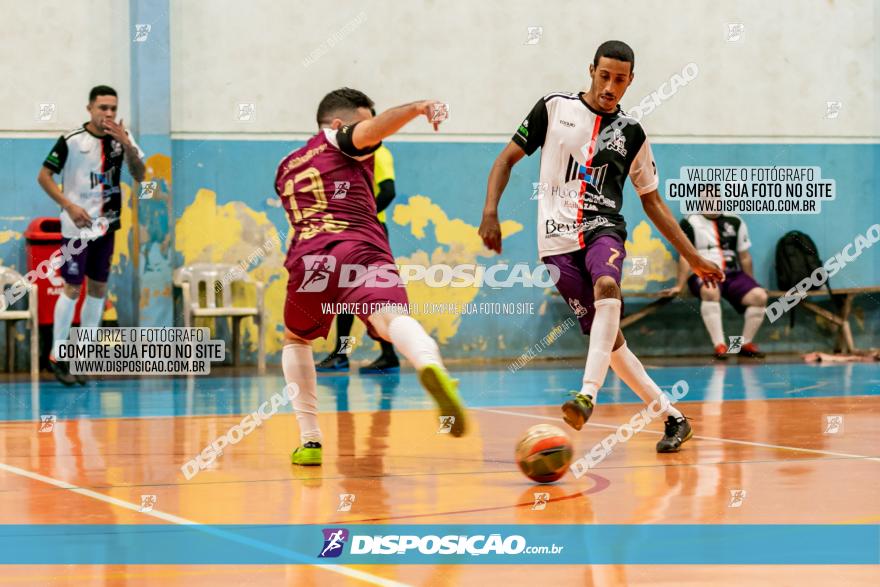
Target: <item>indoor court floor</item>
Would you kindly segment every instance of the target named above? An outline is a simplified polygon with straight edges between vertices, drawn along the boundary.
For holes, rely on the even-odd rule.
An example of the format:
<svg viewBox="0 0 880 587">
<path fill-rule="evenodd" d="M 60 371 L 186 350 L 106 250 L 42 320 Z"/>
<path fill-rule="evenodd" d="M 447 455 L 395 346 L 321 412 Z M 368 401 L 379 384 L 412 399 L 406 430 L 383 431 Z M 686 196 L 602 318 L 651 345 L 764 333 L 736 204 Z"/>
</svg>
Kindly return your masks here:
<svg viewBox="0 0 880 587">
<path fill-rule="evenodd" d="M 253 524 L 878 524 L 880 515 L 880 366 L 873 364 L 818 365 L 741 363 L 648 368 L 663 390 L 684 379 L 689 390 L 678 406 L 691 420 L 696 434 L 678 454 L 656 455 L 654 445 L 663 432 L 659 420 L 615 450 L 597 467 L 578 480 L 570 473 L 554 485 L 536 485 L 519 473 L 512 448 L 528 426 L 548 422 L 567 429 L 579 457 L 639 409 L 638 399 L 610 373 L 589 425 L 577 434 L 562 423 L 559 408 L 568 390 L 579 388 L 581 365 L 540 364 L 511 373 L 503 365 L 452 369 L 471 413 L 469 434 L 458 440 L 440 432 L 436 412 L 411 371 L 387 376 L 319 375 L 320 419 L 324 435 L 324 466 L 305 468 L 290 466 L 289 454 L 299 441 L 295 419 L 288 405 L 218 457 L 211 467 L 186 480 L 180 466 L 283 387 L 281 375 L 96 381 L 83 388 L 65 388 L 50 381 L 5 383 L 0 406 L 0 524 L 132 524 L 136 525 Z M 880 577 L 877 566 L 543 565 L 310 565 L 316 545 L 307 545 L 300 565 L 25 565 L 5 566 L 0 585 L 213 585 L 761 585 L 878 585 Z M 353 494 L 350 511 L 340 511 L 340 494 Z M 550 493 L 544 508 L 535 509 L 535 492 Z M 674 544 L 656 544 L 659 553 L 676 548 Z"/>
</svg>

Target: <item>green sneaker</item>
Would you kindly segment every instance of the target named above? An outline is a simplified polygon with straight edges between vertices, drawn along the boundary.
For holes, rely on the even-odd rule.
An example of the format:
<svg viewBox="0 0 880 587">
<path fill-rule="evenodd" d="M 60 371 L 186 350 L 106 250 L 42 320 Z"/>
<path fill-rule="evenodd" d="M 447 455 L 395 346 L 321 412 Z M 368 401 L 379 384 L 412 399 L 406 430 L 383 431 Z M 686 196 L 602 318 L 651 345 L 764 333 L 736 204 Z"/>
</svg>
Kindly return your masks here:
<svg viewBox="0 0 880 587">
<path fill-rule="evenodd" d="M 453 417 L 452 421 L 448 424 L 450 434 L 456 437 L 462 436 L 466 429 L 466 419 L 465 408 L 458 394 L 458 382 L 450 377 L 448 373 L 441 367 L 437 365 L 429 365 L 419 371 L 419 378 L 422 385 L 439 405 L 441 417 Z"/>
<path fill-rule="evenodd" d="M 564 421 L 570 426 L 576 430 L 581 430 L 584 425 L 592 414 L 594 405 L 591 396 L 583 395 L 578 392 L 570 392 L 574 395 L 573 399 L 567 401 L 563 404 L 562 409 L 564 416 Z"/>
<path fill-rule="evenodd" d="M 316 442 L 306 442 L 304 445 L 295 449 L 291 456 L 291 460 L 292 464 L 303 466 L 317 466 L 322 464 L 322 447 L 320 443 Z"/>
</svg>

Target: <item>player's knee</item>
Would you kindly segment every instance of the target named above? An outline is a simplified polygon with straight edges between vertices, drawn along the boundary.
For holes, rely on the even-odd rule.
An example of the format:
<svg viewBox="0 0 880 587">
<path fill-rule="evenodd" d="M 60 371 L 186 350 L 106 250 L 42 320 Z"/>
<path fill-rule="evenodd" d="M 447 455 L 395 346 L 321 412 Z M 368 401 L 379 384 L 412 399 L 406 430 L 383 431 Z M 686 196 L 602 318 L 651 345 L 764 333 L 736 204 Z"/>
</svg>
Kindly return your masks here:
<svg viewBox="0 0 880 587">
<path fill-rule="evenodd" d="M 310 345 L 309 341 L 306 340 L 298 336 L 291 331 L 285 327 L 284 340 L 284 345 L 293 344 L 297 344 Z"/>
<path fill-rule="evenodd" d="M 614 298 L 619 299 L 621 298 L 620 289 L 616 282 L 613 278 L 606 276 L 601 276 L 594 285 L 594 294 L 596 299 L 601 299 Z"/>
<path fill-rule="evenodd" d="M 371 314 L 368 318 L 369 323 L 370 323 L 378 336 L 385 340 L 390 342 L 390 333 L 389 329 L 392 321 L 405 314 L 401 312 L 394 311 L 388 310 Z"/>
<path fill-rule="evenodd" d="M 375 313 L 368 316 L 367 320 L 377 335 L 382 338 L 388 340 L 388 328 L 390 324 L 390 315 L 382 313 Z"/>
<path fill-rule="evenodd" d="M 81 289 L 81 285 L 65 283 L 64 286 L 64 294 L 70 299 L 78 300 L 80 293 Z"/>
<path fill-rule="evenodd" d="M 717 302 L 721 300 L 720 289 L 717 287 L 711 288 L 704 286 L 700 288 L 700 296 L 703 301 Z"/>
<path fill-rule="evenodd" d="M 768 297 L 766 290 L 762 288 L 753 288 L 744 299 L 745 305 L 762 307 L 767 305 Z"/>
<path fill-rule="evenodd" d="M 87 288 L 89 296 L 97 298 L 101 298 L 105 297 L 107 290 L 107 282 L 100 282 L 92 280 L 89 280 Z"/>
</svg>

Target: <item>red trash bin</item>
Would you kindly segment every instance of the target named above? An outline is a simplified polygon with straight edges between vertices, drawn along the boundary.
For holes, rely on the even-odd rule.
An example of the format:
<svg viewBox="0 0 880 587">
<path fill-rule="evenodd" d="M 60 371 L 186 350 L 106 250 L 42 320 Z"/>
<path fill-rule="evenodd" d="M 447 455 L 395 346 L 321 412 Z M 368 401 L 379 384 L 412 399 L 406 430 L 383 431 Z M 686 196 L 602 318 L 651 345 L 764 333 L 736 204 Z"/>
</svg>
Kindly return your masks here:
<svg viewBox="0 0 880 587">
<path fill-rule="evenodd" d="M 38 286 L 38 320 L 40 326 L 54 323 L 54 307 L 63 290 L 63 280 L 58 269 L 53 269 L 48 262 L 51 255 L 60 249 L 62 240 L 61 223 L 59 218 L 46 217 L 37 217 L 30 223 L 24 233 L 26 241 L 27 265 L 28 272 L 34 271 L 37 275 L 35 282 Z M 87 289 L 84 281 L 76 307 L 73 321 L 76 325 L 80 319 L 80 310 L 84 300 Z M 46 260 L 46 265 L 44 271 L 36 271 L 38 266 Z M 48 274 L 48 277 L 41 277 L 40 274 Z"/>
</svg>

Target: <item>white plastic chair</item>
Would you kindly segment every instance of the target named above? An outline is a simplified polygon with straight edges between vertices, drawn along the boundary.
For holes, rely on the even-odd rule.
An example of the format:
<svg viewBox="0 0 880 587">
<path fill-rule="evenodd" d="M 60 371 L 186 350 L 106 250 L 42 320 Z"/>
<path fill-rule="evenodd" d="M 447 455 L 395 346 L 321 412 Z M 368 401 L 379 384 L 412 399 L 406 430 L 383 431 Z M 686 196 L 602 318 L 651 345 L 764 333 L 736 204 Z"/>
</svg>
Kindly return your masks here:
<svg viewBox="0 0 880 587">
<path fill-rule="evenodd" d="M 173 284 L 182 289 L 184 323 L 185 327 L 192 327 L 195 317 L 230 317 L 232 321 L 233 364 L 238 365 L 240 322 L 243 318 L 253 317 L 258 331 L 258 368 L 261 373 L 265 370 L 264 320 L 264 284 L 251 278 L 236 265 L 228 264 L 198 263 L 176 269 L 173 276 Z M 233 305 L 231 286 L 236 282 L 253 285 L 256 290 L 256 307 L 238 307 Z M 202 305 L 200 291 L 204 285 L 206 304 Z"/>
<path fill-rule="evenodd" d="M 24 277 L 16 271 L 8 267 L 0 266 L 0 308 L 0 320 L 7 321 L 6 328 L 6 341 L 8 372 L 13 372 L 15 364 L 15 322 L 19 320 L 26 320 L 30 333 L 30 372 L 33 379 L 39 376 L 39 346 L 38 305 L 37 284 L 28 284 L 28 308 L 24 310 L 12 310 L 7 307 L 7 302 L 5 295 L 7 288 L 18 282 L 24 281 Z"/>
</svg>

